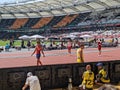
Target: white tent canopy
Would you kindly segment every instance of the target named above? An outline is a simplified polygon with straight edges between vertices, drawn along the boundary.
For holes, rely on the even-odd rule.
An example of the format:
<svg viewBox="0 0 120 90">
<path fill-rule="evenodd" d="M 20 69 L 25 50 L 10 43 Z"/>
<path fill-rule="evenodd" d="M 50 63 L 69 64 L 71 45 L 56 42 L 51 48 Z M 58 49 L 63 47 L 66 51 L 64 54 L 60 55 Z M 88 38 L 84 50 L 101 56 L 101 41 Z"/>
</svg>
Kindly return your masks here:
<svg viewBox="0 0 120 90">
<path fill-rule="evenodd" d="M 84 35 L 79 36 L 84 39 L 85 42 L 87 42 L 92 39 L 95 38 L 91 35 L 86 34 Z"/>
<path fill-rule="evenodd" d="M 90 35 L 89 35 L 85 34 L 87 35 L 82 35 L 79 37 L 84 38 L 90 38 L 94 36 Z"/>
<path fill-rule="evenodd" d="M 77 37 L 78 36 L 72 35 L 68 35 L 63 38 L 69 38 L 73 39 Z"/>
<path fill-rule="evenodd" d="M 35 34 L 37 35 L 30 36 L 30 39 L 44 39 L 46 37 L 39 35 Z"/>
<path fill-rule="evenodd" d="M 75 33 L 70 33 L 70 35 L 77 35 L 81 33 L 78 32 L 73 32 Z"/>
<path fill-rule="evenodd" d="M 30 36 L 26 35 L 22 35 L 24 36 L 20 36 L 19 39 L 21 39 L 25 40 L 30 39 Z"/>
</svg>

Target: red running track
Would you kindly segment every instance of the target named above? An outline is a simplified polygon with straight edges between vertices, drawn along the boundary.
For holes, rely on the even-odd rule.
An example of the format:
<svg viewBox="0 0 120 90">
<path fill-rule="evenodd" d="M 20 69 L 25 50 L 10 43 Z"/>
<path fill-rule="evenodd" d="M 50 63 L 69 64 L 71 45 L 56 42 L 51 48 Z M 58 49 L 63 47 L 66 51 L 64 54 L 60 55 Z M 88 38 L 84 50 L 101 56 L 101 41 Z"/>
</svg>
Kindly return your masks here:
<svg viewBox="0 0 120 90">
<path fill-rule="evenodd" d="M 31 50 L 32 51 L 28 51 L 20 50 L 22 51 L 18 51 L 6 52 L 0 53 L 0 68 L 18 67 L 31 66 L 35 66 L 36 64 L 36 60 L 35 56 L 30 56 L 33 51 Z M 98 56 L 98 52 L 97 48 L 88 48 L 84 49 L 84 56 L 85 62 L 90 62 L 107 61 L 120 60 L 120 47 L 116 47 L 118 48 L 103 48 L 102 51 L 102 55 L 100 56 Z M 60 64 L 76 63 L 76 50 L 74 49 L 72 50 L 72 54 L 71 56 L 67 54 L 67 50 L 61 50 L 45 51 L 45 53 L 46 57 L 41 57 L 41 62 L 42 60 L 43 65 Z"/>
</svg>

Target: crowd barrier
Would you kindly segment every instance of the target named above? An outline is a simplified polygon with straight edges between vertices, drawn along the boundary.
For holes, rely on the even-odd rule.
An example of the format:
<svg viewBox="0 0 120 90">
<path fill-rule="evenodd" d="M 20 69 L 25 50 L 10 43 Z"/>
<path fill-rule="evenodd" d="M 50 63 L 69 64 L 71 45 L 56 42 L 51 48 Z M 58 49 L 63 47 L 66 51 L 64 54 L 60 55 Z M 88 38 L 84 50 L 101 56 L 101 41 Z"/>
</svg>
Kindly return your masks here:
<svg viewBox="0 0 120 90">
<path fill-rule="evenodd" d="M 96 63 L 94 62 L 92 63 L 86 63 L 76 64 L 78 63 L 70 64 L 55 65 L 39 66 L 40 67 L 35 66 L 25 67 L 9 68 L 0 69 L 0 90 L 21 90 L 21 89 L 25 82 L 27 75 L 26 77 L 27 72 L 31 72 L 35 75 L 37 75 L 40 81 L 40 82 L 42 89 L 42 90 L 46 90 L 54 88 L 64 88 L 68 86 L 68 78 L 72 78 L 72 82 L 73 86 L 78 86 L 82 81 L 82 75 L 85 70 L 85 66 L 88 64 L 90 64 L 92 66 L 92 70 L 93 70 L 95 74 L 97 74 L 97 70 Z M 112 83 L 118 83 L 120 80 L 120 61 L 110 61 L 108 62 L 103 62 L 106 69 L 107 70 L 110 77 Z"/>
<path fill-rule="evenodd" d="M 110 68 L 109 66 L 110 71 L 109 74 L 112 82 L 115 83 L 120 82 L 120 61 L 115 61 L 117 62 L 113 61 L 115 62 L 110 62 Z"/>
</svg>

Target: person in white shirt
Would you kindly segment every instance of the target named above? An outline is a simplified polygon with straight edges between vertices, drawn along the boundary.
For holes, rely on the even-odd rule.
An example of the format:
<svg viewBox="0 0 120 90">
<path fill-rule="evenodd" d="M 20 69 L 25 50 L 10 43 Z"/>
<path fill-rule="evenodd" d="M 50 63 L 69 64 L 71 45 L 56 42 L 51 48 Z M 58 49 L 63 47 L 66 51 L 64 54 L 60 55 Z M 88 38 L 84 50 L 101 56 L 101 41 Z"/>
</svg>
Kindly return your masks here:
<svg viewBox="0 0 120 90">
<path fill-rule="evenodd" d="M 41 90 L 41 88 L 39 80 L 37 76 L 33 76 L 32 72 L 28 72 L 27 74 L 27 78 L 25 84 L 22 89 L 23 90 L 25 90 L 29 85 L 30 89 L 31 90 Z"/>
</svg>

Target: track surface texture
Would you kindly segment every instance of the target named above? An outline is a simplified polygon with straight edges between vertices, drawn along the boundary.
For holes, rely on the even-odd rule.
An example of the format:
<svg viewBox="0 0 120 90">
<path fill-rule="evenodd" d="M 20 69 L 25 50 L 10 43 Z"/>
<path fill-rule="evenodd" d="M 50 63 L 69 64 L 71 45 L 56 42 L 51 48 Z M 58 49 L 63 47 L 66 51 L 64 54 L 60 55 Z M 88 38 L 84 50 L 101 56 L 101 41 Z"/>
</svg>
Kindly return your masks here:
<svg viewBox="0 0 120 90">
<path fill-rule="evenodd" d="M 1 52 L 0 55 L 0 68 L 5 68 L 18 67 L 31 66 L 35 66 L 36 64 L 36 59 L 35 55 L 33 56 L 31 56 L 31 54 L 33 51 L 33 49 L 32 49 L 29 51 L 26 50 L 28 49 L 22 49 L 21 51 L 11 50 L 9 51 L 11 52 Z M 102 55 L 100 56 L 99 57 L 97 48 L 85 48 L 84 51 L 84 58 L 85 62 L 94 62 L 105 61 L 109 61 L 120 60 L 120 47 L 116 47 L 112 48 L 102 48 Z M 67 52 L 67 49 L 63 49 L 65 50 L 58 50 L 44 51 L 46 57 L 41 57 L 41 62 L 42 60 L 43 65 L 47 65 L 60 64 L 64 64 L 77 63 L 76 60 L 76 49 L 72 49 L 72 53 L 70 56 Z"/>
</svg>

